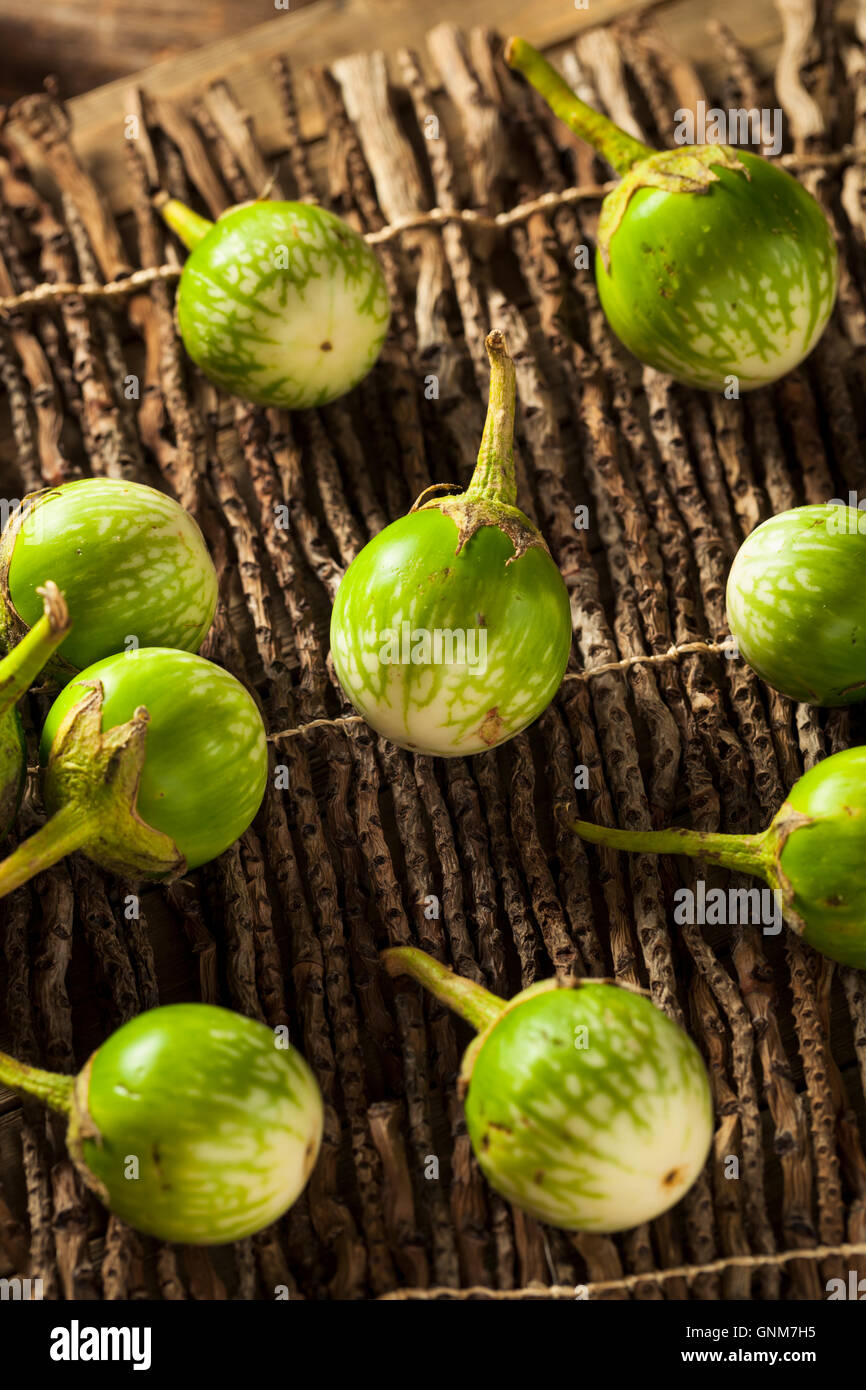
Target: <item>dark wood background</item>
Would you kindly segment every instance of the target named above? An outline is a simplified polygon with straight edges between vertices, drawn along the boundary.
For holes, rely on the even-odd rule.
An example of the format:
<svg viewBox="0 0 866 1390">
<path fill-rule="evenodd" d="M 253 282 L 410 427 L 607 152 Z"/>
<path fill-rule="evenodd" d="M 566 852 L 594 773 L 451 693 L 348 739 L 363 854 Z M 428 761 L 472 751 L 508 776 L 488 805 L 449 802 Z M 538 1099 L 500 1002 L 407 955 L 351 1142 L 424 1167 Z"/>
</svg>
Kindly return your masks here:
<svg viewBox="0 0 866 1390">
<path fill-rule="evenodd" d="M 17 97 L 39 89 L 47 73 L 56 76 L 65 99 L 136 72 L 156 62 L 175 57 L 286 14 L 300 10 L 316 0 L 282 0 L 283 8 L 277 8 L 274 0 L 207 0 L 207 4 L 168 0 L 50 0 L 35 7 L 31 0 L 4 0 L 0 9 L 0 102 L 9 103 Z"/>
</svg>

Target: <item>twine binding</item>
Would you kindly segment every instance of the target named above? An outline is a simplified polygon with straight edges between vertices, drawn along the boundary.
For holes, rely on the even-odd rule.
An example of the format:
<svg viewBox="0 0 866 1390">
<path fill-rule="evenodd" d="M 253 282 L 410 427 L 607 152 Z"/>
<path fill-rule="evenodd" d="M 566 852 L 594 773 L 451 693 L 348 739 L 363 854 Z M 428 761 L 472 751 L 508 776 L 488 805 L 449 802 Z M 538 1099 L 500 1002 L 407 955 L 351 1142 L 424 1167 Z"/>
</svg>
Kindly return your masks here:
<svg viewBox="0 0 866 1390">
<path fill-rule="evenodd" d="M 592 184 L 572 186 L 562 190 L 550 192 L 493 216 L 473 209 L 450 209 L 438 207 L 408 215 L 375 231 L 364 234 L 364 240 L 371 245 L 387 243 L 410 231 L 458 223 L 468 228 L 500 230 L 527 220 L 538 212 L 548 211 L 574 203 L 602 198 L 617 185 L 614 181 L 602 185 Z M 120 297 L 144 288 L 157 281 L 170 281 L 180 277 L 182 266 L 166 264 L 138 270 L 121 279 L 101 284 L 96 282 L 43 284 L 0 300 L 0 315 L 74 296 L 90 299 Z M 853 145 L 848 145 L 833 153 L 795 154 L 780 157 L 777 162 L 790 170 L 840 167 L 847 164 L 866 164 L 866 150 Z"/>
<path fill-rule="evenodd" d="M 720 643 L 697 641 L 672 646 L 664 652 L 648 655 L 635 655 L 589 668 L 581 672 L 567 672 L 563 678 L 563 685 L 569 682 L 585 682 L 600 675 L 612 672 L 625 671 L 635 666 L 658 665 L 679 660 L 685 655 L 708 653 L 714 655 L 736 655 L 736 649 L 730 638 Z M 310 731 L 322 727 L 341 727 L 366 722 L 360 714 L 330 718 L 314 719 L 303 725 L 276 732 L 268 736 L 271 741 L 304 735 Z"/>
<path fill-rule="evenodd" d="M 788 1250 L 771 1254 L 726 1256 L 705 1264 L 680 1266 L 625 1276 L 616 1279 L 576 1285 L 534 1285 L 512 1290 L 497 1290 L 482 1285 L 461 1289 L 445 1287 L 398 1289 L 379 1296 L 379 1301 L 430 1300 L 434 1299 L 465 1300 L 475 1297 L 490 1300 L 568 1299 L 578 1301 L 576 1289 L 591 1298 L 595 1295 L 610 1292 L 628 1292 L 648 1283 L 661 1284 L 668 1280 L 680 1278 L 690 1283 L 701 1276 L 718 1274 L 734 1268 L 756 1269 L 771 1266 L 779 1267 L 796 1260 L 821 1260 L 831 1257 L 853 1258 L 866 1255 L 866 1242 L 832 1245 L 819 1245 L 806 1250 Z"/>
</svg>

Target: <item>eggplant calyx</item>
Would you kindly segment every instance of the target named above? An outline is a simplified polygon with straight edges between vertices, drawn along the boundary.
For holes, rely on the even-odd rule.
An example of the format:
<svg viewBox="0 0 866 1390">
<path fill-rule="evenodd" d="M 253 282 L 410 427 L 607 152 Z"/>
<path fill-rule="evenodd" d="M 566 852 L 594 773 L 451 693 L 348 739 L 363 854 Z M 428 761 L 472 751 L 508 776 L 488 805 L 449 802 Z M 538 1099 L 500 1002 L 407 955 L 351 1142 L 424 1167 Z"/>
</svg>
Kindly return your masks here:
<svg viewBox="0 0 866 1390">
<path fill-rule="evenodd" d="M 486 527 L 496 527 L 511 540 L 515 551 L 504 563 L 510 565 L 533 547 L 538 547 L 549 554 L 549 548 L 539 530 L 519 508 L 485 496 L 472 496 L 469 492 L 456 495 L 437 497 L 423 503 L 420 497 L 412 510 L 437 510 L 452 520 L 457 528 L 457 543 L 455 551 L 456 556 L 478 531 Z"/>
<path fill-rule="evenodd" d="M 797 831 L 814 823 L 814 818 L 796 810 L 786 801 L 778 812 L 766 833 L 768 852 L 765 861 L 765 872 L 767 880 L 771 887 L 780 893 L 784 918 L 791 930 L 801 937 L 807 932 L 807 924 L 794 905 L 795 889 L 789 877 L 782 868 L 781 857 L 790 836 Z"/>
<path fill-rule="evenodd" d="M 63 717 L 52 744 L 44 777 L 44 801 L 51 818 L 0 863 L 0 898 L 8 894 L 73 851 L 81 850 L 104 868 L 133 881 L 143 877 L 166 881 L 183 875 L 187 862 L 171 837 L 147 824 L 137 813 L 137 797 L 144 760 L 149 713 L 139 706 L 129 722 L 101 732 L 103 689 L 100 682 L 81 682 L 87 693 Z"/>
<path fill-rule="evenodd" d="M 597 245 L 606 271 L 610 273 L 610 247 L 612 239 L 622 220 L 632 196 L 641 188 L 656 188 L 669 193 L 706 194 L 719 178 L 716 168 L 722 168 L 741 173 L 748 180 L 750 175 L 734 149 L 726 144 L 684 147 L 655 153 L 633 165 L 603 202 L 598 223 Z"/>
<path fill-rule="evenodd" d="M 84 1141 L 92 1141 L 101 1146 L 103 1142 L 103 1136 L 94 1122 L 88 1106 L 91 1073 L 96 1054 L 93 1053 L 75 1080 L 66 1141 L 69 1154 L 75 1168 L 87 1188 L 93 1192 L 105 1206 L 110 1206 L 110 1194 L 102 1181 L 91 1171 L 84 1158 Z"/>
<path fill-rule="evenodd" d="M 101 724 L 104 693 L 100 681 L 80 683 L 88 691 L 60 723 L 48 760 L 44 786 L 46 807 L 50 813 L 77 807 L 88 826 L 81 847 L 105 868 L 133 880 L 142 877 L 166 880 L 181 876 L 186 870 L 186 860 L 171 837 L 147 824 L 137 812 L 137 797 L 146 754 L 147 731 L 150 717 L 144 706 L 137 707 L 131 720 L 102 732 Z"/>
</svg>

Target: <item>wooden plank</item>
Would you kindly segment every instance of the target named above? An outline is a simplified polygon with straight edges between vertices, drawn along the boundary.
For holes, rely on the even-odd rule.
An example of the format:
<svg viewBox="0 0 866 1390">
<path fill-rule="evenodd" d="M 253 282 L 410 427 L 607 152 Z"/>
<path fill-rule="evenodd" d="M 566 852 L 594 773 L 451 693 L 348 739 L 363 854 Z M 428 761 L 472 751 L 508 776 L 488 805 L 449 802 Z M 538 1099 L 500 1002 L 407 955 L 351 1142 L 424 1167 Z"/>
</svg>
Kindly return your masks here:
<svg viewBox="0 0 866 1390">
<path fill-rule="evenodd" d="M 276 55 L 286 55 L 295 70 L 305 69 L 375 47 L 391 51 L 404 44 L 422 49 L 426 32 L 435 23 L 450 20 L 467 29 L 482 23 L 504 31 L 524 33 L 541 46 L 553 45 L 587 27 L 607 23 L 618 16 L 648 7 L 652 0 L 592 0 L 591 10 L 578 10 L 566 2 L 552 6 L 548 0 L 515 0 L 499 5 L 490 0 L 438 0 L 435 11 L 400 0 L 320 0 L 302 10 L 263 23 L 244 33 L 209 44 L 143 69 L 134 81 L 148 92 L 182 102 L 217 78 L 226 78 L 241 105 L 253 116 L 260 145 L 269 153 L 285 144 L 269 65 Z M 134 79 L 123 78 L 73 99 L 68 105 L 75 127 L 77 148 L 118 212 L 129 206 L 123 158 L 123 120 L 129 109 L 128 93 Z M 305 138 L 314 138 L 323 133 L 317 100 L 301 83 L 299 98 L 301 129 Z"/>
<path fill-rule="evenodd" d="M 182 4 L 175 0 L 104 0 L 89 0 L 75 4 L 67 0 L 40 0 L 37 13 L 32 0 L 4 0 L 0 9 L 0 52 L 14 55 L 14 61 L 0 67 L 0 101 L 10 103 L 17 97 L 39 89 L 46 73 L 56 74 L 62 95 L 68 99 L 170 58 L 181 57 L 193 49 L 248 30 L 253 23 L 266 19 L 278 20 L 288 8 L 293 12 L 316 0 L 283 0 L 279 8 L 270 0 L 263 0 L 251 11 L 250 0 L 209 0 L 206 5 Z"/>
<path fill-rule="evenodd" d="M 592 0 L 591 6 L 580 10 L 566 3 L 551 5 L 548 0 L 440 0 L 434 11 L 399 0 L 318 0 L 305 8 L 264 22 L 242 34 L 211 43 L 143 69 L 134 80 L 146 91 L 182 103 L 219 77 L 228 81 L 241 106 L 253 117 L 260 146 L 269 154 L 285 146 L 270 66 L 275 55 L 287 55 L 296 73 L 375 46 L 391 53 L 403 44 L 417 48 L 424 58 L 424 37 L 431 24 L 453 19 L 465 30 L 482 23 L 506 33 L 521 33 L 541 47 L 555 47 L 585 30 L 649 7 L 669 43 L 695 64 L 709 87 L 724 75 L 724 65 L 705 27 L 710 13 L 692 0 Z M 130 78 L 123 78 L 70 101 L 77 147 L 118 213 L 129 208 L 123 160 L 123 120 L 129 109 Z M 773 0 L 727 0 L 725 20 L 765 73 L 771 71 L 779 49 L 782 26 Z M 305 140 L 323 135 L 320 109 L 313 87 L 303 79 L 298 84 L 299 123 Z M 843 23 L 853 17 L 854 0 L 843 0 L 838 15 Z"/>
<path fill-rule="evenodd" d="M 499 5 L 490 0 L 440 0 L 435 12 L 396 0 L 318 0 L 302 9 L 266 21 L 244 33 L 210 43 L 143 69 L 135 78 L 122 78 L 71 100 L 69 104 L 77 148 L 118 214 L 129 208 L 123 157 L 123 122 L 130 109 L 130 89 L 134 83 L 153 95 L 184 104 L 218 78 L 228 82 L 241 106 L 253 117 L 259 143 L 267 154 L 285 147 L 270 65 L 276 55 L 287 55 L 296 74 L 373 46 L 391 53 L 403 44 L 416 48 L 425 59 L 424 38 L 432 23 L 453 20 L 466 30 L 479 23 L 498 28 L 502 33 L 519 32 L 541 47 L 556 48 L 585 30 L 644 9 L 652 9 L 656 23 L 674 48 L 693 62 L 710 89 L 724 76 L 724 64 L 706 28 L 709 12 L 692 0 L 594 0 L 588 9 L 549 5 L 548 0 L 509 0 Z M 782 29 L 774 0 L 728 0 L 724 19 L 764 72 L 771 72 L 779 50 Z M 302 78 L 298 84 L 299 119 L 303 138 L 312 141 L 324 134 L 320 108 L 311 80 Z M 843 0 L 838 13 L 841 22 L 852 20 L 855 0 Z M 434 70 L 427 73 L 433 87 L 439 86 Z"/>
</svg>

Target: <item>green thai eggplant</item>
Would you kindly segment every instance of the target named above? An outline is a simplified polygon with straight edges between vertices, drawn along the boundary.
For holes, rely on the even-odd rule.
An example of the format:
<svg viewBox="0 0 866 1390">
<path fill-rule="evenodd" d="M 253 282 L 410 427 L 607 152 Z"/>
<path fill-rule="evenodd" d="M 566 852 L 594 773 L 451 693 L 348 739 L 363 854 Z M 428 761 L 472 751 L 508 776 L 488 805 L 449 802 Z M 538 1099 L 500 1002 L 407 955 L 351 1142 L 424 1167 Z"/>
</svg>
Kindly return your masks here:
<svg viewBox="0 0 866 1390">
<path fill-rule="evenodd" d="M 125 878 L 170 881 L 220 855 L 249 827 L 261 804 L 267 779 L 267 740 L 259 708 L 246 688 L 226 670 L 193 653 L 172 649 L 146 648 L 104 659 L 64 687 L 48 712 L 40 743 L 44 798 L 49 819 L 0 863 L 0 898 L 77 849 L 102 867 Z"/>
<path fill-rule="evenodd" d="M 796 782 L 768 828 L 759 834 L 735 835 L 680 829 L 624 831 L 583 821 L 570 822 L 570 828 L 584 840 L 612 848 L 636 852 L 681 854 L 762 878 L 778 895 L 785 921 L 805 942 L 829 958 L 845 965 L 866 969 L 866 825 L 866 747 L 855 747 L 837 753 L 816 764 Z"/>
<path fill-rule="evenodd" d="M 78 1076 L 46 1072 L 0 1053 L 0 1083 L 40 1101 L 69 1119 L 68 1151 L 83 1181 L 109 1209 L 138 1230 L 166 1241 L 194 1244 L 226 1243 L 248 1237 L 277 1219 L 300 1195 L 316 1161 L 322 1136 L 323 1106 L 317 1083 L 304 1059 L 263 1024 L 217 1006 L 195 1003 L 157 1007 L 129 1020 L 96 1049 Z"/>
<path fill-rule="evenodd" d="M 163 217 L 191 252 L 182 271 L 177 302 L 178 323 L 186 351 L 212 381 L 231 393 L 258 404 L 295 409 L 324 405 L 349 391 L 365 377 L 377 359 L 388 330 L 391 309 L 384 275 L 376 255 L 354 229 L 325 209 L 311 203 L 259 200 L 228 208 L 213 224 L 174 199 L 159 199 Z"/>
<path fill-rule="evenodd" d="M 459 1077 L 469 1135 L 481 1169 L 495 1190 L 537 1219 L 571 1231 L 614 1232 L 651 1220 L 676 1203 L 695 1181 L 706 1161 L 713 1133 L 713 1109 L 707 1072 L 698 1050 L 686 1033 L 643 995 L 601 979 L 545 980 L 504 1001 L 473 981 L 460 977 L 417 948 L 403 947 L 386 950 L 382 957 L 390 975 L 409 974 L 479 1032 L 465 1053 Z"/>
<path fill-rule="evenodd" d="M 738 391 L 762 387 L 789 372 L 811 352 L 830 318 L 838 285 L 837 248 L 826 214 L 801 184 L 781 167 L 749 151 L 721 144 L 688 146 L 656 152 L 580 101 L 545 58 L 521 38 L 511 38 L 506 48 L 506 60 L 532 83 L 560 119 L 604 157 L 622 179 L 603 201 L 599 218 L 595 270 L 601 305 L 616 336 L 639 360 L 692 386 L 720 391 L 736 383 Z"/>
<path fill-rule="evenodd" d="M 197 522 L 172 498 L 152 487 L 119 479 L 100 477 L 79 479 L 27 495 L 0 538 L 0 638 L 7 652 L 43 614 L 39 587 L 49 573 L 65 595 L 76 627 L 46 669 L 46 676 L 61 683 L 102 658 L 138 647 L 160 646 L 198 651 L 211 625 L 217 604 L 217 575 Z"/>
<path fill-rule="evenodd" d="M 845 505 L 829 504 L 799 507 L 773 516 L 753 530 L 737 552 L 728 579 L 726 600 L 729 623 L 740 653 L 758 675 L 791 699 L 819 706 L 844 706 L 866 699 L 866 512 Z"/>
<path fill-rule="evenodd" d="M 514 366 L 498 329 L 486 338 L 492 373 L 489 406 L 476 469 L 466 492 L 438 484 L 420 496 L 409 514 L 391 524 L 366 545 L 347 570 L 336 596 L 331 621 L 331 650 L 339 681 L 352 704 L 376 731 L 405 748 L 432 755 L 456 756 L 485 751 L 512 738 L 542 713 L 561 684 L 571 645 L 570 605 L 565 583 L 537 527 L 517 508 L 513 440 L 516 391 Z"/>
</svg>

